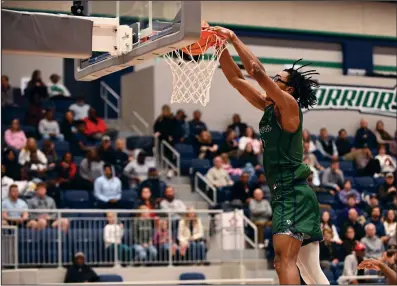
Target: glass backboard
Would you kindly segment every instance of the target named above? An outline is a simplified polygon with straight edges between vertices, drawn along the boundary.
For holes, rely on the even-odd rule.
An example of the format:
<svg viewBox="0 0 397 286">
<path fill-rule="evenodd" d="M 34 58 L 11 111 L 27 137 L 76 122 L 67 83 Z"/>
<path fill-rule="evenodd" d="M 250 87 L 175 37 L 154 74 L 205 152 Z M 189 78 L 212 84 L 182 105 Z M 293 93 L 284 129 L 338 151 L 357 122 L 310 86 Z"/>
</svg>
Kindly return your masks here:
<svg viewBox="0 0 397 286">
<path fill-rule="evenodd" d="M 88 1 L 88 12 L 90 17 L 96 17 L 119 18 L 120 25 L 139 26 L 139 37 L 142 41 L 134 44 L 131 52 L 122 56 L 114 57 L 107 53 L 94 50 L 91 58 L 84 60 L 75 60 L 75 76 L 77 80 L 92 80 L 128 67 L 140 62 L 150 59 L 183 47 L 199 40 L 201 28 L 201 8 L 200 1 Z M 142 39 L 146 40 L 144 43 Z"/>
</svg>

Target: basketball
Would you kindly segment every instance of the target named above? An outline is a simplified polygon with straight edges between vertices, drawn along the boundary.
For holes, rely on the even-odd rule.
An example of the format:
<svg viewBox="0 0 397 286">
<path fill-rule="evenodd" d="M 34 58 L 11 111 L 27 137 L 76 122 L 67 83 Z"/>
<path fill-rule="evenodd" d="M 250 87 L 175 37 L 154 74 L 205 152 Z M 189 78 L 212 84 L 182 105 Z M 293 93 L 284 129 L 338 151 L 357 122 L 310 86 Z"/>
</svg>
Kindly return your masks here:
<svg viewBox="0 0 397 286">
<path fill-rule="evenodd" d="M 202 27 L 201 35 L 201 39 L 197 42 L 193 44 L 182 49 L 183 52 L 192 55 L 198 55 L 202 54 L 206 51 L 211 47 L 216 44 L 216 37 L 213 31 L 209 30 L 206 29 L 210 27 L 210 26 L 207 22 L 203 20 L 201 25 Z"/>
</svg>

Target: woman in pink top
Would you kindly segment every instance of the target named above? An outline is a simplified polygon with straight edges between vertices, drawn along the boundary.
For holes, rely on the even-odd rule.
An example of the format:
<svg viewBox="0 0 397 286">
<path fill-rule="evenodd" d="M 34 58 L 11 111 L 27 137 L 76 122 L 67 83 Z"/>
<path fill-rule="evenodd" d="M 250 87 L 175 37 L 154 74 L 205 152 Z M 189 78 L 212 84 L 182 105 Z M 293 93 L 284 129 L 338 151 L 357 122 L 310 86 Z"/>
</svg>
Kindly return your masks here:
<svg viewBox="0 0 397 286">
<path fill-rule="evenodd" d="M 6 130 L 5 135 L 5 141 L 8 146 L 15 149 L 20 150 L 26 145 L 27 141 L 24 131 L 20 129 L 20 124 L 18 119 L 14 119 L 11 124 L 10 128 Z"/>
</svg>

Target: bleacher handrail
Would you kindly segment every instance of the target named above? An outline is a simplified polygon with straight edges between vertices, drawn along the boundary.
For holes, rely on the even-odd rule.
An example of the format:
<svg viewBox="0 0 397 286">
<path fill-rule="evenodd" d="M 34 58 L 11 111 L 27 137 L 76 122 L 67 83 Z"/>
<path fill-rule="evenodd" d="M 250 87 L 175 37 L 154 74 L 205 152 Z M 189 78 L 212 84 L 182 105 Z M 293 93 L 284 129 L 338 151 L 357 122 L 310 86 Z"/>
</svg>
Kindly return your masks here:
<svg viewBox="0 0 397 286">
<path fill-rule="evenodd" d="M 372 275 L 363 275 L 359 276 L 340 276 L 337 281 L 338 284 L 346 284 L 346 281 L 351 280 L 373 280 L 382 279 L 386 278 L 384 276 Z"/>
<path fill-rule="evenodd" d="M 138 134 L 142 136 L 143 135 L 149 135 L 150 131 L 150 127 L 149 124 L 137 111 L 133 110 L 132 113 L 133 117 L 135 117 L 136 118 L 138 122 L 144 126 L 144 131 L 142 132 L 140 128 L 133 123 L 132 126 L 133 130 L 138 133 Z"/>
<path fill-rule="evenodd" d="M 108 120 L 108 107 L 110 107 L 117 115 L 118 120 L 120 117 L 121 110 L 120 109 L 120 96 L 107 84 L 103 81 L 101 81 L 100 84 L 100 96 L 104 101 L 105 102 L 104 109 L 104 118 Z M 111 94 L 116 101 L 117 106 L 110 102 L 108 98 L 108 94 Z"/>
<path fill-rule="evenodd" d="M 172 146 L 167 142 L 164 140 L 162 140 L 160 144 L 160 165 L 161 167 L 163 163 L 165 164 L 164 169 L 164 170 L 169 169 L 166 167 L 169 167 L 175 171 L 178 178 L 180 175 L 180 157 L 181 157 L 178 151 Z M 165 146 L 176 158 L 176 164 L 172 163 L 166 156 L 164 156 L 165 149 L 164 151 Z"/>
<path fill-rule="evenodd" d="M 243 215 L 243 219 L 244 223 L 249 225 L 254 231 L 254 238 L 253 242 L 252 239 L 246 234 L 244 234 L 245 238 L 245 241 L 249 243 L 254 249 L 258 249 L 258 229 L 257 227 L 247 216 Z"/>
<path fill-rule="evenodd" d="M 2 230 L 10 230 L 14 231 L 15 235 L 14 242 L 15 255 L 15 259 L 14 266 L 16 270 L 18 267 L 18 228 L 17 226 L 3 225 L 1 227 Z M 3 253 L 7 250 L 3 248 L 4 247 L 2 245 L 2 253 Z M 4 241 L 4 237 L 3 239 L 2 237 L 2 241 Z M 1 262 L 4 263 L 4 261 Z M 3 233 L 2 236 L 3 237 Z M 3 257 L 2 258 L 3 260 Z"/>
<path fill-rule="evenodd" d="M 106 214 L 110 211 L 118 213 L 123 213 L 137 214 L 147 212 L 146 210 L 134 209 L 129 210 L 125 209 L 110 209 L 112 210 L 106 209 L 27 209 L 29 210 L 23 209 L 12 209 L 13 212 L 17 212 L 40 213 L 93 213 L 102 213 Z M 189 210 L 182 210 L 174 211 L 170 210 L 154 209 L 153 212 L 161 214 L 173 214 L 178 213 L 182 214 L 192 212 Z M 199 209 L 195 209 L 194 212 L 198 214 L 219 214 L 223 212 L 222 210 Z"/>
<path fill-rule="evenodd" d="M 197 172 L 196 172 L 194 176 L 194 190 L 208 203 L 212 206 L 215 206 L 217 203 L 217 188 L 204 176 L 201 173 Z M 206 185 L 206 186 L 212 190 L 213 194 L 213 200 L 206 195 L 204 191 L 200 189 L 199 184 L 199 180 L 203 181 Z"/>
</svg>

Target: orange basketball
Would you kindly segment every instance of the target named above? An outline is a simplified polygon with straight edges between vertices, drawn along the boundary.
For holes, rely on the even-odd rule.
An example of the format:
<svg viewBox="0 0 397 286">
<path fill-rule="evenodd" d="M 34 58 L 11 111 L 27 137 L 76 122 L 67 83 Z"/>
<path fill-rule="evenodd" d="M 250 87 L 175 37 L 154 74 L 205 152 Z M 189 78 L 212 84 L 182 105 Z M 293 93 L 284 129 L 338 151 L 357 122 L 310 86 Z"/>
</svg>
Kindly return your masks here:
<svg viewBox="0 0 397 286">
<path fill-rule="evenodd" d="M 202 54 L 211 47 L 216 44 L 216 36 L 214 32 L 206 29 L 210 27 L 208 23 L 206 21 L 202 21 L 202 24 L 201 39 L 197 42 L 191 45 L 181 49 L 185 54 L 198 55 Z"/>
</svg>

